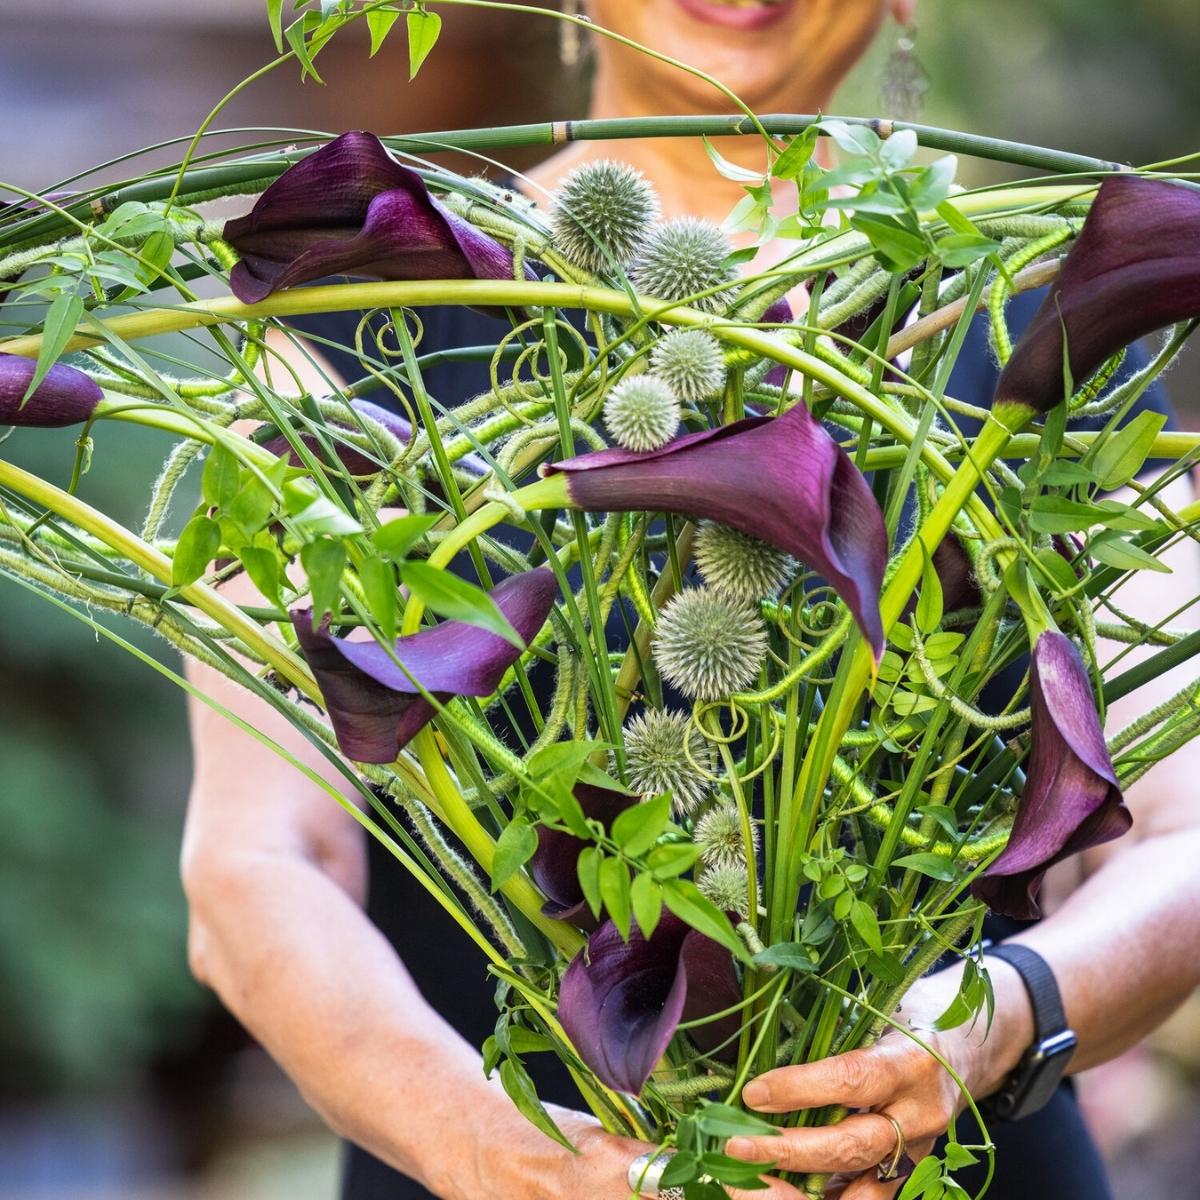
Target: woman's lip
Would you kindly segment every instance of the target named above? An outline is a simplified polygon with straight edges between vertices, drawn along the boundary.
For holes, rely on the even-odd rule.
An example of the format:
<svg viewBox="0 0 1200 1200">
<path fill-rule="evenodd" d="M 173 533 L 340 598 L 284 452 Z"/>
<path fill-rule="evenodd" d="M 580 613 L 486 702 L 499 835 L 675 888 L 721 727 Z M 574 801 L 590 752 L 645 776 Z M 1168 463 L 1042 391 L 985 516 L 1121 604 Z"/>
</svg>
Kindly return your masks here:
<svg viewBox="0 0 1200 1200">
<path fill-rule="evenodd" d="M 734 29 L 753 31 L 764 29 L 783 18 L 791 7 L 793 0 L 784 0 L 768 6 L 738 7 L 718 3 L 713 0 L 676 0 L 677 4 L 690 16 L 699 21 Z"/>
</svg>

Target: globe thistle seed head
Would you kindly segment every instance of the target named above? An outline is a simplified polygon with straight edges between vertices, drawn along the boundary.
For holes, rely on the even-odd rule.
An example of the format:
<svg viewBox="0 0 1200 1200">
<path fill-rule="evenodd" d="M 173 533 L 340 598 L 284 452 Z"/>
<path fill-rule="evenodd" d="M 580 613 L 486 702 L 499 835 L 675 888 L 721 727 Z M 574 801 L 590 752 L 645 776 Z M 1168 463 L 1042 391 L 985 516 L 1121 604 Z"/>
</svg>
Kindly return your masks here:
<svg viewBox="0 0 1200 1200">
<path fill-rule="evenodd" d="M 699 329 L 676 329 L 665 335 L 652 351 L 651 362 L 653 372 L 668 383 L 682 402 L 696 404 L 720 392 L 725 385 L 726 371 L 720 345 L 711 334 Z"/>
<path fill-rule="evenodd" d="M 705 812 L 696 823 L 693 833 L 693 841 L 701 847 L 702 862 L 714 869 L 740 867 L 745 880 L 746 857 L 740 812 L 735 805 L 718 805 Z M 751 840 L 753 852 L 757 855 L 759 846 L 759 828 L 751 823 Z"/>
<path fill-rule="evenodd" d="M 662 676 L 685 695 L 695 700 L 718 700 L 747 687 L 755 678 L 767 652 L 767 632 L 763 620 L 744 602 L 734 600 L 710 588 L 687 589 L 671 600 L 661 612 L 652 639 L 652 656 Z"/>
<path fill-rule="evenodd" d="M 702 521 L 696 538 L 695 561 L 704 582 L 713 589 L 733 599 L 752 602 L 775 596 L 794 573 L 796 566 L 795 560 L 776 548 L 737 529 L 713 521 Z"/>
<path fill-rule="evenodd" d="M 638 256 L 631 278 L 637 290 L 663 299 L 681 301 L 709 288 L 734 279 L 733 270 L 725 264 L 732 248 L 718 226 L 711 222 L 693 217 L 681 217 L 664 222 L 651 231 Z M 695 306 L 705 311 L 718 312 L 729 303 L 729 293 L 723 291 L 695 300 Z"/>
<path fill-rule="evenodd" d="M 711 867 L 699 876 L 697 885 L 702 893 L 719 908 L 726 912 L 734 912 L 745 921 L 749 916 L 748 873 L 745 864 Z"/>
<path fill-rule="evenodd" d="M 711 745 L 690 721 L 688 714 L 667 710 L 648 709 L 628 723 L 623 733 L 630 784 L 634 790 L 650 795 L 671 792 L 675 812 L 681 816 L 693 813 L 712 793 L 715 756 Z"/>
<path fill-rule="evenodd" d="M 629 165 L 611 160 L 582 163 L 566 176 L 555 195 L 550 218 L 553 244 L 570 263 L 594 274 L 611 272 L 613 266 L 626 267 L 636 256 L 659 212 L 657 195 L 642 174 Z"/>
<path fill-rule="evenodd" d="M 671 439 L 679 427 L 681 417 L 680 404 L 670 386 L 663 380 L 651 375 L 642 374 L 625 378 L 608 393 L 603 410 L 604 423 L 616 443 L 626 449 L 642 452 L 657 449 Z"/>
</svg>

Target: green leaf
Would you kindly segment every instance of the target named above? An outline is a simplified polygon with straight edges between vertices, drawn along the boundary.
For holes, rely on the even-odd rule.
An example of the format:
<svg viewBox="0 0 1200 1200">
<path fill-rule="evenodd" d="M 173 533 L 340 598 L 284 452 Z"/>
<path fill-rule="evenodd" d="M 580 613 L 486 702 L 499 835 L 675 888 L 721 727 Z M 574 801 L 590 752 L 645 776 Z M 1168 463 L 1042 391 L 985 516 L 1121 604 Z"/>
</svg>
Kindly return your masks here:
<svg viewBox="0 0 1200 1200">
<path fill-rule="evenodd" d="M 978 1157 L 961 1145 L 955 1142 L 947 1142 L 943 1149 L 944 1156 L 947 1169 L 952 1171 L 961 1169 L 979 1162 Z"/>
<path fill-rule="evenodd" d="M 947 199 L 951 185 L 957 172 L 957 158 L 953 155 L 946 155 L 922 170 L 912 181 L 909 186 L 909 200 L 914 209 L 921 211 L 933 210 Z"/>
<path fill-rule="evenodd" d="M 762 1118 L 730 1105 L 711 1103 L 700 1110 L 696 1117 L 697 1125 L 702 1133 L 713 1138 L 727 1138 L 737 1136 L 778 1136 L 782 1131 Z"/>
<path fill-rule="evenodd" d="M 936 243 L 936 249 L 939 260 L 947 267 L 964 267 L 1000 250 L 1000 243 L 981 234 L 973 233 L 956 233 L 939 238 Z"/>
<path fill-rule="evenodd" d="M 817 969 L 806 946 L 802 943 L 790 942 L 775 944 L 756 954 L 753 960 L 756 964 L 805 973 L 811 973 Z"/>
<path fill-rule="evenodd" d="M 1087 530 L 1096 524 L 1133 531 L 1159 529 L 1158 524 L 1129 506 L 1112 500 L 1105 500 L 1094 503 L 1073 501 L 1057 495 L 1040 495 L 1034 500 L 1030 513 L 1030 526 L 1034 531 L 1044 533 L 1061 533 Z"/>
<path fill-rule="evenodd" d="M 215 444 L 210 449 L 206 459 L 202 475 L 201 486 L 203 498 L 210 505 L 224 509 L 230 504 L 240 488 L 241 467 L 234 453 L 221 444 Z"/>
<path fill-rule="evenodd" d="M 525 764 L 528 773 L 534 780 L 552 776 L 557 782 L 564 782 L 568 788 L 575 782 L 588 758 L 594 753 L 611 749 L 611 743 L 599 741 L 573 741 L 558 742 L 540 748 L 531 754 Z M 611 787 L 617 791 L 622 790 L 616 781 L 610 781 Z"/>
<path fill-rule="evenodd" d="M 846 153 L 871 157 L 875 157 L 879 154 L 881 143 L 879 136 L 866 125 L 850 125 L 840 120 L 831 119 L 818 122 L 818 127 L 825 133 Z"/>
<path fill-rule="evenodd" d="M 341 576 L 346 560 L 345 548 L 341 542 L 333 539 L 323 539 L 303 545 L 300 552 L 301 563 L 308 579 L 313 610 L 312 619 L 315 626 L 326 613 L 332 612 L 336 607 L 340 591 Z"/>
<path fill-rule="evenodd" d="M 681 875 L 695 864 L 702 852 L 702 847 L 689 843 L 675 842 L 654 847 L 649 853 L 645 860 L 654 878 L 661 881 Z"/>
<path fill-rule="evenodd" d="M 763 181 L 763 172 L 756 172 L 730 162 L 717 151 L 707 136 L 703 136 L 702 141 L 708 156 L 717 170 L 724 178 L 741 183 L 750 183 L 756 185 L 761 185 Z"/>
<path fill-rule="evenodd" d="M 209 564 L 215 557 L 220 547 L 221 538 L 218 524 L 210 518 L 201 514 L 193 517 L 185 526 L 180 534 L 172 561 L 172 585 L 178 587 L 193 583 L 204 574 Z"/>
<path fill-rule="evenodd" d="M 602 905 L 599 874 L 603 857 L 601 851 L 596 846 L 589 846 L 582 851 L 578 859 L 577 870 L 579 881 L 585 897 L 594 917 L 599 917 Z"/>
<path fill-rule="evenodd" d="M 578 1153 L 572 1144 L 555 1123 L 539 1099 L 533 1081 L 526 1070 L 515 1059 L 507 1058 L 500 1065 L 499 1072 L 501 1083 L 506 1093 L 520 1112 L 537 1128 L 573 1153 Z"/>
<path fill-rule="evenodd" d="M 921 587 L 915 611 L 917 626 L 924 635 L 933 633 L 942 620 L 944 609 L 943 592 L 940 580 L 924 542 L 919 541 L 924 561 Z"/>
<path fill-rule="evenodd" d="M 894 171 L 901 170 L 909 165 L 918 148 L 918 137 L 914 130 L 902 129 L 894 132 L 888 138 L 884 139 L 880 148 L 880 159 L 885 166 Z"/>
<path fill-rule="evenodd" d="M 267 522 L 275 506 L 275 501 L 271 492 L 258 478 L 247 474 L 240 488 L 222 509 L 222 513 L 235 523 L 248 535 L 252 535 L 261 529 Z"/>
<path fill-rule="evenodd" d="M 916 1200 L 925 1193 L 928 1188 L 940 1179 L 943 1165 L 936 1155 L 931 1154 L 918 1162 L 913 1173 L 906 1182 L 897 1200 Z"/>
<path fill-rule="evenodd" d="M 293 520 L 298 531 L 306 536 L 329 535 L 352 535 L 362 532 L 362 526 L 352 517 L 327 497 L 320 496 L 294 515 Z"/>
<path fill-rule="evenodd" d="M 370 46 L 369 57 L 374 57 L 382 46 L 400 14 L 400 10 L 389 8 L 378 8 L 370 10 L 366 13 L 366 20 L 370 36 Z"/>
<path fill-rule="evenodd" d="M 905 228 L 897 222 L 886 217 L 863 216 L 855 215 L 851 221 L 851 226 L 868 237 L 878 256 L 884 261 L 884 265 L 898 271 L 911 269 L 926 257 L 928 248 L 923 238 Z"/>
<path fill-rule="evenodd" d="M 616 858 L 606 858 L 600 863 L 599 876 L 599 885 L 601 897 L 609 915 L 624 940 L 628 941 L 630 935 L 632 910 L 631 889 L 628 869 L 624 861 Z"/>
<path fill-rule="evenodd" d="M 64 293 L 55 298 L 47 311 L 43 325 L 42 339 L 37 358 L 34 372 L 18 407 L 22 408 L 37 389 L 50 369 L 55 364 L 75 332 L 84 311 L 83 299 L 74 293 L 68 294 Z"/>
<path fill-rule="evenodd" d="M 491 884 L 493 893 L 507 882 L 531 859 L 538 846 L 537 830 L 524 818 L 515 816 L 503 830 L 497 840 L 491 872 Z"/>
<path fill-rule="evenodd" d="M 678 1187 L 695 1179 L 699 1173 L 699 1159 L 697 1155 L 691 1152 L 683 1151 L 675 1154 L 668 1159 L 659 1181 L 659 1191 L 669 1187 Z"/>
<path fill-rule="evenodd" d="M 278 608 L 283 608 L 284 604 L 280 590 L 283 576 L 277 551 L 261 547 L 245 546 L 239 551 L 238 556 L 246 571 L 247 575 L 264 597 Z"/>
<path fill-rule="evenodd" d="M 937 205 L 936 212 L 955 234 L 980 236 L 980 230 L 953 204 L 947 200 Z"/>
<path fill-rule="evenodd" d="M 428 55 L 434 47 L 440 34 L 442 22 L 439 15 L 421 10 L 413 10 L 406 13 L 410 74 L 410 81 L 415 78 Z"/>
<path fill-rule="evenodd" d="M 663 902 L 662 887 L 650 874 L 641 873 L 634 878 L 631 888 L 631 897 L 633 913 L 639 928 L 646 939 L 651 937 L 660 919 Z"/>
<path fill-rule="evenodd" d="M 850 922 L 867 947 L 876 953 L 882 953 L 883 949 L 882 935 L 876 915 L 869 905 L 865 901 L 855 900 L 850 909 Z"/>
<path fill-rule="evenodd" d="M 929 853 L 915 853 L 893 860 L 893 866 L 916 872 L 944 882 L 953 882 L 957 876 L 954 866 L 948 859 Z"/>
<path fill-rule="evenodd" d="M 1055 548 L 1044 547 L 1035 551 L 1036 565 L 1059 592 L 1065 594 L 1073 591 L 1080 582 L 1070 564 Z"/>
<path fill-rule="evenodd" d="M 525 644 L 489 595 L 480 588 L 446 570 L 432 566 L 421 561 L 403 563 L 400 568 L 401 578 L 412 594 L 438 615 L 482 628 L 503 638 L 515 647 L 524 650 Z"/>
<path fill-rule="evenodd" d="M 1102 488 L 1106 490 L 1114 490 L 1130 482 L 1141 469 L 1167 419 L 1164 413 L 1146 410 L 1139 413 L 1121 429 L 1106 439 L 1088 460 Z"/>
<path fill-rule="evenodd" d="M 137 264 L 136 271 L 138 278 L 148 286 L 154 283 L 169 265 L 175 250 L 175 238 L 168 230 L 160 229 L 149 236 L 143 244 L 139 252 L 142 261 Z"/>
<path fill-rule="evenodd" d="M 389 521 L 372 533 L 371 540 L 379 552 L 396 560 L 403 560 L 411 549 L 438 521 L 438 515 L 422 514 L 410 514 Z"/>
<path fill-rule="evenodd" d="M 788 180 L 795 179 L 810 161 L 817 141 L 818 131 L 815 127 L 811 127 L 802 133 L 795 136 L 775 161 L 772 167 L 772 175 L 778 178 Z"/>
<path fill-rule="evenodd" d="M 553 1040 L 542 1033 L 519 1025 L 509 1025 L 507 1040 L 509 1050 L 515 1054 L 522 1054 L 542 1052 L 555 1049 Z"/>
<path fill-rule="evenodd" d="M 1123 538 L 1113 530 L 1098 535 L 1088 543 L 1088 553 L 1102 563 L 1124 570 L 1135 570 L 1146 569 L 1162 573 L 1172 573 L 1171 568 L 1152 554 Z"/>
<path fill-rule="evenodd" d="M 270 27 L 277 51 L 282 54 L 283 48 L 282 17 L 283 0 L 266 0 L 267 12 Z"/>
<path fill-rule="evenodd" d="M 364 558 L 358 568 L 359 577 L 371 615 L 378 624 L 385 637 L 392 639 L 396 638 L 398 622 L 398 594 L 396 580 L 391 564 L 382 557 Z"/>
<path fill-rule="evenodd" d="M 701 893 L 693 882 L 677 878 L 664 882 L 664 902 L 671 911 L 688 925 L 730 949 L 735 956 L 743 961 L 750 961 L 747 949 L 731 928 L 725 914 Z"/>
<path fill-rule="evenodd" d="M 301 80 L 310 75 L 318 84 L 324 84 L 323 80 L 315 68 L 309 46 L 306 41 L 307 30 L 311 27 L 306 19 L 302 18 L 288 27 L 285 34 L 288 45 L 302 65 Z"/>
<path fill-rule="evenodd" d="M 634 805 L 621 813 L 614 820 L 611 831 L 612 837 L 626 854 L 636 858 L 648 851 L 664 831 L 670 815 L 670 800 L 666 795 Z"/>
</svg>

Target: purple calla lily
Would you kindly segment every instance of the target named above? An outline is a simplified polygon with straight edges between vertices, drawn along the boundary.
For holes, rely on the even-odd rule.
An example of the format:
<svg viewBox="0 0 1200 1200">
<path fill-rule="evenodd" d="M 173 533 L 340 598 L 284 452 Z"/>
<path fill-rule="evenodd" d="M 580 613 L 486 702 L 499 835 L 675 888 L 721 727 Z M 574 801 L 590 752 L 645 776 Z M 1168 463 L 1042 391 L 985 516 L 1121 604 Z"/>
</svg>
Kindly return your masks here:
<svg viewBox="0 0 1200 1200">
<path fill-rule="evenodd" d="M 223 235 L 242 257 L 231 273 L 231 289 L 243 303 L 257 303 L 279 290 L 333 275 L 406 280 L 453 278 L 513 278 L 513 257 L 508 250 L 433 199 L 420 175 L 392 159 L 377 136 L 352 130 L 285 171 L 260 197 L 248 215 L 227 222 Z"/>
<path fill-rule="evenodd" d="M 36 371 L 36 361 L 22 356 L 0 354 L 0 424 L 24 427 L 64 427 L 84 422 L 91 416 L 102 397 L 102 390 L 90 377 L 73 367 L 60 363 L 53 364 L 23 407 L 21 402 Z"/>
<path fill-rule="evenodd" d="M 1133 176 L 1116 176 L 1104 180 L 1078 239 L 1067 256 L 1059 278 L 1020 339 L 998 381 L 993 407 L 1009 404 L 1044 413 L 1063 400 L 1063 330 L 1065 326 L 1072 378 L 1079 385 L 1121 348 L 1163 326 L 1200 315 L 1200 192 L 1162 181 Z"/>
<path fill-rule="evenodd" d="M 681 1021 L 699 1020 L 741 1003 L 742 995 L 730 951 L 665 911 L 652 936 L 647 940 L 635 926 L 627 943 L 611 921 L 604 922 L 564 972 L 558 1003 L 558 1017 L 580 1057 L 606 1086 L 637 1095 L 665 1052 Z M 702 1049 L 712 1050 L 736 1034 L 741 1022 L 736 1012 L 688 1031 Z"/>
<path fill-rule="evenodd" d="M 588 930 L 594 930 L 598 923 L 591 912 L 579 881 L 577 868 L 579 856 L 589 843 L 569 833 L 538 826 L 538 845 L 529 865 L 530 873 L 535 883 L 547 898 L 542 910 L 544 915 L 570 922 Z M 578 781 L 573 790 L 587 819 L 600 821 L 607 830 L 619 814 L 639 802 L 638 796 Z"/>
<path fill-rule="evenodd" d="M 751 417 L 718 428 L 684 435 L 649 453 L 609 448 L 544 467 L 544 474 L 563 472 L 570 503 L 586 511 L 665 511 L 708 518 L 733 527 L 789 553 L 821 574 L 846 602 L 878 658 L 884 644 L 878 597 L 888 553 L 884 520 L 869 485 L 848 457 L 801 402 L 779 417 Z"/>
<path fill-rule="evenodd" d="M 333 638 L 324 623 L 314 631 L 309 608 L 291 612 L 302 651 L 318 683 L 340 748 L 353 761 L 388 764 L 436 713 L 435 706 L 422 696 L 415 682 L 443 703 L 455 695 L 484 696 L 492 694 L 521 652 L 503 637 L 473 625 L 451 620 L 396 640 L 393 650 L 409 675 L 375 642 Z M 524 642 L 530 642 L 544 624 L 558 591 L 553 573 L 544 566 L 504 580 L 489 594 Z"/>
<path fill-rule="evenodd" d="M 1033 919 L 1040 914 L 1035 897 L 1045 871 L 1055 863 L 1085 849 L 1117 838 L 1128 830 L 1133 820 L 1123 800 L 1105 743 L 1084 662 L 1070 639 L 1055 630 L 1040 635 L 1031 658 L 1032 745 L 1024 792 L 1007 848 L 973 886 L 974 894 L 995 911 L 1019 919 Z"/>
</svg>

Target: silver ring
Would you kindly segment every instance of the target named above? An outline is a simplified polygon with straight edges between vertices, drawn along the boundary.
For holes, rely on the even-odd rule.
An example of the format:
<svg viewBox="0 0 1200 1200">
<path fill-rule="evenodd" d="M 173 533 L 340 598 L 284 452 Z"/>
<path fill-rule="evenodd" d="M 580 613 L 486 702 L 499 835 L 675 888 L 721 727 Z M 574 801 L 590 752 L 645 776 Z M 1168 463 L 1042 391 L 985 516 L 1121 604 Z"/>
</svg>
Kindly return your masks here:
<svg viewBox="0 0 1200 1200">
<path fill-rule="evenodd" d="M 627 1182 L 632 1194 L 655 1200 L 684 1200 L 684 1188 L 677 1187 L 660 1188 L 659 1183 L 673 1152 L 659 1149 L 642 1153 L 631 1162 L 627 1172 Z"/>
</svg>

